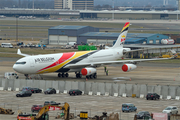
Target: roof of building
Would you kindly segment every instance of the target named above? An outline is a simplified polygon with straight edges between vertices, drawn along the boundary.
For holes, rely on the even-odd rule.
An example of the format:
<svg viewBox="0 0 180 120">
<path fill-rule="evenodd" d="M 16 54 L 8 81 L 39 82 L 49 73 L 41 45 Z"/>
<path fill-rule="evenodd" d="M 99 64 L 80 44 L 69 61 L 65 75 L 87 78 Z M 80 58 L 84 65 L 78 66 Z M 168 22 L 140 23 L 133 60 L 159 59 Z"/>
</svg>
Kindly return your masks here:
<svg viewBox="0 0 180 120">
<path fill-rule="evenodd" d="M 60 25 L 58 26 L 57 26 L 49 28 L 50 29 L 64 29 L 62 30 L 66 29 L 69 30 L 67 29 L 76 30 L 81 29 L 89 26 L 80 26 L 66 25 Z"/>
<path fill-rule="evenodd" d="M 96 37 L 118 37 L 120 33 L 116 33 L 104 32 L 89 32 L 85 33 L 78 36 L 84 36 L 91 37 L 89 36 Z M 145 38 L 150 37 L 158 34 L 154 34 L 142 33 L 128 33 L 127 36 L 128 40 L 130 38 Z"/>
</svg>

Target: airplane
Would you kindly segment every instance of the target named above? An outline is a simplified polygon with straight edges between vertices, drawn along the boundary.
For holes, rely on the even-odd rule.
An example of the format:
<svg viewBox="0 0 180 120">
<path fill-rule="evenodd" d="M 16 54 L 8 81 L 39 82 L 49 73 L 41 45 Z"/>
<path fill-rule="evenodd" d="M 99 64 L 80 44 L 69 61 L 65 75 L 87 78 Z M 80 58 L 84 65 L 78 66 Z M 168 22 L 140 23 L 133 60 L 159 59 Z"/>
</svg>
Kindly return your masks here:
<svg viewBox="0 0 180 120">
<path fill-rule="evenodd" d="M 96 68 L 98 67 L 107 65 L 112 64 L 123 64 L 121 69 L 125 72 L 131 71 L 137 68 L 136 64 L 137 62 L 154 60 L 171 59 L 169 58 L 148 59 L 128 60 L 117 60 L 123 58 L 125 54 L 131 52 L 135 51 L 137 50 L 132 50 L 129 48 L 123 48 L 123 45 L 126 39 L 127 34 L 130 23 L 126 22 L 115 44 L 107 49 L 100 50 L 86 51 L 77 52 L 59 53 L 53 54 L 35 55 L 31 56 L 31 55 L 21 53 L 20 49 L 18 49 L 17 54 L 19 55 L 26 56 L 16 61 L 16 62 L 13 66 L 13 68 L 16 72 L 24 74 L 27 78 L 29 74 L 43 74 L 47 73 L 56 72 L 58 73 L 58 77 L 63 77 L 61 78 L 67 77 L 69 76 L 68 72 L 75 72 L 76 76 L 76 78 L 80 78 L 83 76 L 82 75 L 87 77 L 85 78 L 92 78 L 96 79 L 97 77 L 97 72 Z"/>
</svg>

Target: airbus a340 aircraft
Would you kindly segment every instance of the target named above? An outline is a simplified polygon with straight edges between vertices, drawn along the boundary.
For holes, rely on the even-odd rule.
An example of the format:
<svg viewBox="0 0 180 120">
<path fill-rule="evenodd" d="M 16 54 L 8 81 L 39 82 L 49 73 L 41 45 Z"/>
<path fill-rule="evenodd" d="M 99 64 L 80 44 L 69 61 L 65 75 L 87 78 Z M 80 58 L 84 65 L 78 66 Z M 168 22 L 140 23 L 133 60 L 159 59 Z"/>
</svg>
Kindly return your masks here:
<svg viewBox="0 0 180 120">
<path fill-rule="evenodd" d="M 69 76 L 68 72 L 75 72 L 77 78 L 81 78 L 83 76 L 82 75 L 87 77 L 88 78 L 97 78 L 96 68 L 102 66 L 110 64 L 123 64 L 121 69 L 125 72 L 130 71 L 136 69 L 137 66 L 134 64 L 137 62 L 153 60 L 169 59 L 168 58 L 154 59 L 149 59 L 129 60 L 118 60 L 116 59 L 121 59 L 125 54 L 133 51 L 129 48 L 123 48 L 123 45 L 125 41 L 130 23 L 128 21 L 124 26 L 116 42 L 113 47 L 107 48 L 109 49 L 91 51 L 75 52 L 61 53 L 53 54 L 35 55 L 33 56 L 21 53 L 22 52 L 18 49 L 17 55 L 18 54 L 26 57 L 24 57 L 20 59 L 14 64 L 13 69 L 18 72 L 24 74 L 26 75 L 24 76 L 28 76 L 28 74 L 41 74 L 54 72 L 58 72 L 58 77 L 67 77 Z"/>
</svg>

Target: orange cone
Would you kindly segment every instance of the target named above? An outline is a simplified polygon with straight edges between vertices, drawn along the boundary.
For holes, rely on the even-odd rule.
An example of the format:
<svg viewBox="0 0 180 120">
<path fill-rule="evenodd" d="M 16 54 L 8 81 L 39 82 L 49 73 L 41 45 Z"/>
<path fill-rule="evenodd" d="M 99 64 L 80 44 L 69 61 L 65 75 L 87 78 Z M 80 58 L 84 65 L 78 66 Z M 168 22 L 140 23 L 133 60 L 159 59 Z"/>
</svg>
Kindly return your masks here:
<svg viewBox="0 0 180 120">
<path fill-rule="evenodd" d="M 175 77 L 174 80 L 175 82 Z"/>
<path fill-rule="evenodd" d="M 131 82 L 131 77 L 130 80 Z"/>
</svg>

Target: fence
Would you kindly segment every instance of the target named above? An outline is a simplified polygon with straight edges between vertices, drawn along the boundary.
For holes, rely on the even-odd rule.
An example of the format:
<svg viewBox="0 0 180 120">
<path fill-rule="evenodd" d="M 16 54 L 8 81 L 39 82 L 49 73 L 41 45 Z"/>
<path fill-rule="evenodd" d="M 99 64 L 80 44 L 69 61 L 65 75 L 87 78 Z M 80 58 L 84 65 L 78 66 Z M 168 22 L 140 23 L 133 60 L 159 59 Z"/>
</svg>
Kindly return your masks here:
<svg viewBox="0 0 180 120">
<path fill-rule="evenodd" d="M 113 83 L 109 83 L 103 82 L 105 83 L 95 82 L 91 82 L 87 81 L 83 82 L 70 81 L 66 81 L 40 80 L 36 80 L 12 79 L 6 80 L 8 79 L 0 79 L 0 90 L 18 91 L 19 90 L 26 86 L 31 87 L 39 88 L 43 90 L 46 90 L 47 88 L 52 87 L 59 91 L 61 93 L 69 91 L 71 89 L 79 89 L 85 93 L 83 94 L 93 95 L 97 95 L 114 96 L 131 97 L 133 93 L 134 95 L 135 93 L 136 97 L 144 98 L 147 93 L 156 93 L 160 95 L 161 95 L 161 99 L 175 99 L 179 100 L 180 92 L 180 86 L 176 86 L 162 85 L 164 86 L 158 85 L 153 85 L 155 86 L 144 84 L 125 84 Z"/>
</svg>

